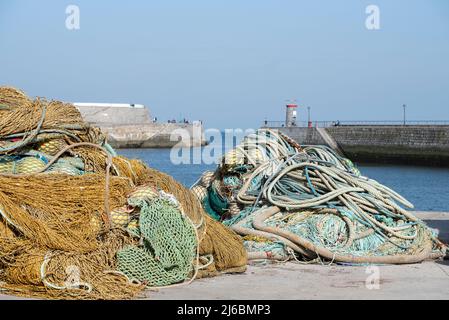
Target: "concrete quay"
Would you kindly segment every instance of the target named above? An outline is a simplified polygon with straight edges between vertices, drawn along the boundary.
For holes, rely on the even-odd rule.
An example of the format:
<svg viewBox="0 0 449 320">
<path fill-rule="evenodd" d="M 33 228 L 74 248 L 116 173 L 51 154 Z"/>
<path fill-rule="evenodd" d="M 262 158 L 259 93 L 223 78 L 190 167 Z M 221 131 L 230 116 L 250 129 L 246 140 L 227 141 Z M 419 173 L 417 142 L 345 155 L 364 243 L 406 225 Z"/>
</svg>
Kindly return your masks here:
<svg viewBox="0 0 449 320">
<path fill-rule="evenodd" d="M 439 233 L 439 239 L 448 244 L 449 244 L 449 212 L 414 212 L 415 216 L 424 221 L 430 228 L 438 229 Z"/>
<path fill-rule="evenodd" d="M 449 299 L 449 261 L 437 261 L 411 265 L 388 265 L 369 268 L 361 266 L 321 265 L 307 265 L 291 262 L 279 264 L 250 265 L 245 273 L 197 280 L 186 286 L 164 289 L 155 292 L 149 291 L 146 298 L 152 300 L 219 300 L 223 299 L 230 300 L 390 300 L 411 300 L 422 299 L 445 300 Z M 378 281 L 373 278 L 376 273 Z"/>
</svg>

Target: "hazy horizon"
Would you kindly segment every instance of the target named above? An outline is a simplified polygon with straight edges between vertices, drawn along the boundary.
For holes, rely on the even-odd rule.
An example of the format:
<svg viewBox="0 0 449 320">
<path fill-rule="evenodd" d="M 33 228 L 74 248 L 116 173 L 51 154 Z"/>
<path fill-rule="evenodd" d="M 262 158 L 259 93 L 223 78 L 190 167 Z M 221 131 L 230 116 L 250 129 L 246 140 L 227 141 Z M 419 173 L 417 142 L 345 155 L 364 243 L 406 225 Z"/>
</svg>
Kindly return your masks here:
<svg viewBox="0 0 449 320">
<path fill-rule="evenodd" d="M 402 104 L 407 104 L 407 119 L 412 120 L 449 120 L 449 2 L 444 0 L 423 1 L 387 0 L 357 1 L 271 1 L 265 0 L 231 1 L 142 1 L 124 2 L 75 0 L 63 1 L 1 0 L 0 5 L 0 85 L 11 85 L 22 89 L 30 95 L 75 102 L 142 103 L 161 121 L 176 119 L 203 120 L 206 127 L 227 128 L 256 128 L 265 120 L 283 120 L 285 100 L 296 99 L 301 108 L 299 112 L 300 120 L 307 120 L 307 106 L 312 107 L 312 120 L 402 120 Z M 365 25 L 367 6 L 373 4 L 380 8 L 380 30 L 368 30 Z M 77 5 L 80 10 L 80 30 L 66 29 L 67 5 Z"/>
</svg>

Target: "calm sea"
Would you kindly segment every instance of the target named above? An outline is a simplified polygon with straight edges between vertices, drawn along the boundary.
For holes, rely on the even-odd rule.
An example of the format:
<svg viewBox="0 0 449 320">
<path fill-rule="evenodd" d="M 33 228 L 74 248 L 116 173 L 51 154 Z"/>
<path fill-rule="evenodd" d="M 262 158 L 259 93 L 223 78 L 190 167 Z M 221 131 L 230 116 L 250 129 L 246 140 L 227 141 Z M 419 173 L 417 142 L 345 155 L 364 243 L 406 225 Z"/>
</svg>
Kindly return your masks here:
<svg viewBox="0 0 449 320">
<path fill-rule="evenodd" d="M 376 180 L 381 183 L 397 191 L 415 205 L 416 210 L 423 211 L 444 211 L 449 212 L 449 168 L 433 168 L 409 166 L 389 165 L 370 165 L 358 165 L 364 175 Z M 185 164 L 175 165 L 170 160 L 170 155 L 171 149 L 122 149 L 117 152 L 127 157 L 142 160 L 152 167 L 166 173 L 171 175 L 186 186 L 190 187 L 201 175 L 206 170 L 215 170 L 216 166 L 215 164 L 208 165 L 204 164 Z"/>
</svg>

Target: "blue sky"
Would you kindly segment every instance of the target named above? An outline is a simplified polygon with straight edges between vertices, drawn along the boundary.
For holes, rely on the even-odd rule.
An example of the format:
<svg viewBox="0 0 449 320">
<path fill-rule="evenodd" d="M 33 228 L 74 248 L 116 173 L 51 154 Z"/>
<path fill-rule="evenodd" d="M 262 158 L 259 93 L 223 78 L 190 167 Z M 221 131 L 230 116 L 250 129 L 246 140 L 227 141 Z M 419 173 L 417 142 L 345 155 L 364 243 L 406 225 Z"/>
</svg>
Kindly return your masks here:
<svg viewBox="0 0 449 320">
<path fill-rule="evenodd" d="M 29 94 L 70 101 L 121 102 L 144 103 L 161 120 L 184 117 L 203 120 L 207 127 L 230 128 L 258 127 L 264 119 L 283 120 L 285 100 L 295 98 L 302 107 L 311 106 L 313 120 L 401 120 L 403 103 L 408 104 L 408 119 L 449 119 L 449 0 L 376 0 L 366 1 L 346 0 L 292 1 L 256 0 L 125 1 L 99 0 L 0 0 L 0 84 L 20 87 Z M 371 3 L 380 7 L 380 30 L 370 31 L 365 28 L 365 7 Z M 80 30 L 72 31 L 65 28 L 66 8 L 70 4 L 78 5 L 81 13 Z M 307 115 L 303 108 L 298 114 L 303 120 Z"/>
</svg>

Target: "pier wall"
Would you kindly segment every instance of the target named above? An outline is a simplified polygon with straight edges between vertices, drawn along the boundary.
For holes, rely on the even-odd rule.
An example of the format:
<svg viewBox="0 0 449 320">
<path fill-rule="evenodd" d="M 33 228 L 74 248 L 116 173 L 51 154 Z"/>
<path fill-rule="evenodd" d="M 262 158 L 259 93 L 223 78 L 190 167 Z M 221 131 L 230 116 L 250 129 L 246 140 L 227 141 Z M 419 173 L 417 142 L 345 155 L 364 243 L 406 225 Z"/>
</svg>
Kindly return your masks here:
<svg viewBox="0 0 449 320">
<path fill-rule="evenodd" d="M 204 130 L 200 123 L 196 122 L 193 124 L 181 124 L 155 123 L 136 125 L 104 126 L 100 126 L 102 130 L 108 134 L 108 142 L 115 148 L 168 148 L 176 146 L 183 147 L 197 147 L 205 144 Z"/>
<path fill-rule="evenodd" d="M 148 108 L 114 107 L 104 107 L 82 106 L 77 106 L 77 108 L 80 112 L 84 120 L 94 125 L 100 126 L 104 124 L 109 125 L 117 125 L 121 124 L 126 125 L 143 124 L 151 122 L 150 113 Z"/>
<path fill-rule="evenodd" d="M 363 162 L 388 163 L 398 163 L 424 165 L 449 166 L 449 126 L 417 126 L 341 126 L 325 128 L 326 132 L 332 137 L 346 156 L 356 161 Z M 291 137 L 301 144 L 311 144 L 328 145 L 316 128 L 294 127 L 288 128 L 272 128 L 278 129 Z"/>
<path fill-rule="evenodd" d="M 204 135 L 204 131 L 201 123 L 195 122 L 187 124 L 183 123 L 155 123 L 151 121 L 149 108 L 145 107 L 118 107 L 98 106 L 90 105 L 88 106 L 76 106 L 80 112 L 84 120 L 93 125 L 99 127 L 108 134 L 108 142 L 115 148 L 169 148 L 174 146 L 185 147 L 192 147 L 204 145 L 206 143 Z"/>
</svg>

